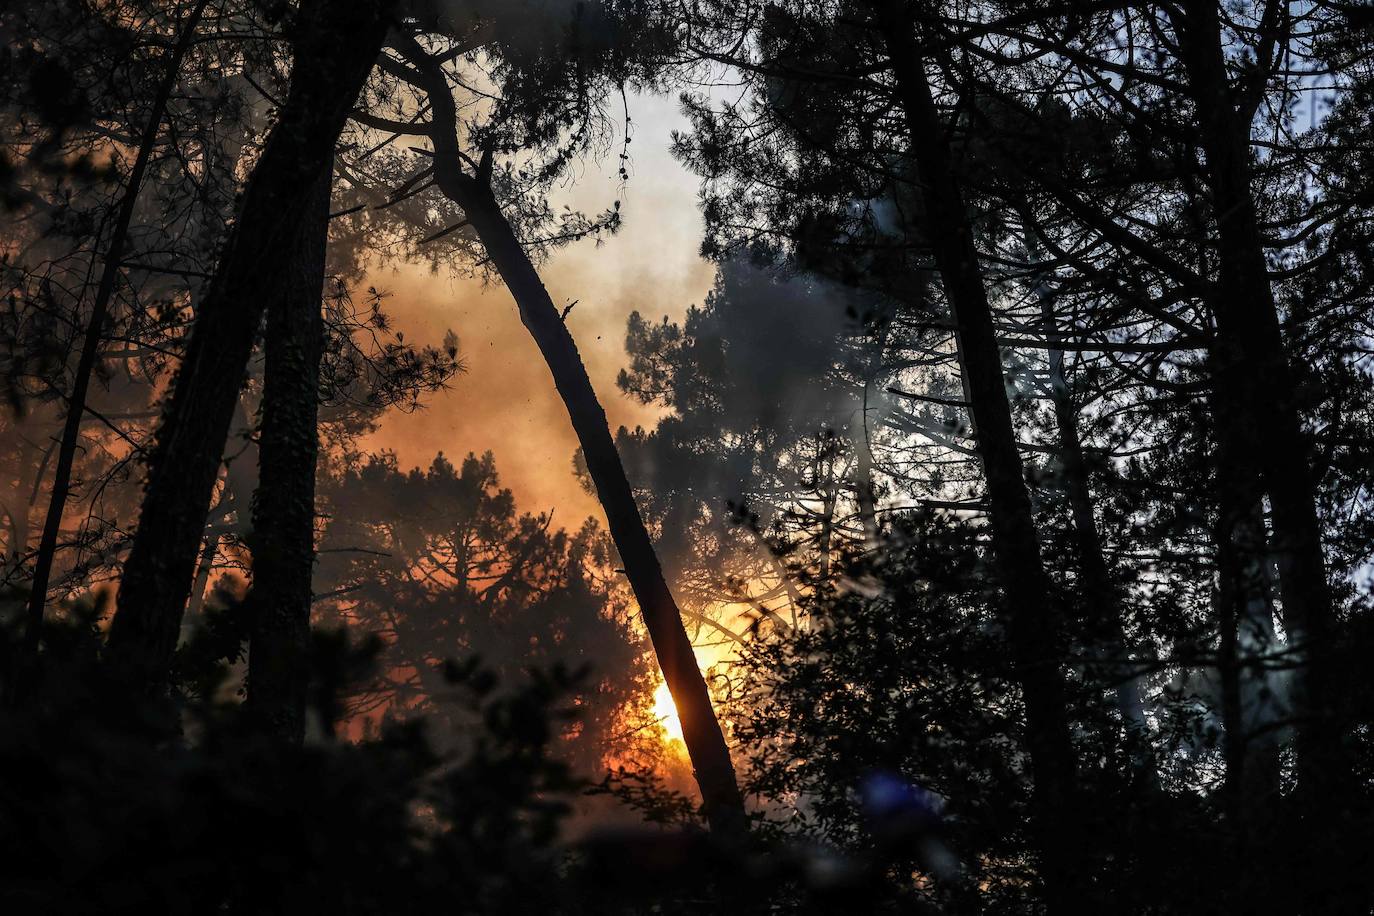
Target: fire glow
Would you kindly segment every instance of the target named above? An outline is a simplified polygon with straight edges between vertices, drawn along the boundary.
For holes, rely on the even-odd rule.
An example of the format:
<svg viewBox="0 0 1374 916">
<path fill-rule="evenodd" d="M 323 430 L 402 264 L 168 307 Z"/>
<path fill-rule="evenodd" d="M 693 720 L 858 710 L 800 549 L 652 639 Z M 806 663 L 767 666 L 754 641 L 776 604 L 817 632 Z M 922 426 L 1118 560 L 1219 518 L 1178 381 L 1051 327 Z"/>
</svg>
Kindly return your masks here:
<svg viewBox="0 0 1374 916">
<path fill-rule="evenodd" d="M 660 683 L 654 693 L 653 709 L 666 744 L 683 743 L 683 734 L 680 720 L 666 680 Z"/>
</svg>

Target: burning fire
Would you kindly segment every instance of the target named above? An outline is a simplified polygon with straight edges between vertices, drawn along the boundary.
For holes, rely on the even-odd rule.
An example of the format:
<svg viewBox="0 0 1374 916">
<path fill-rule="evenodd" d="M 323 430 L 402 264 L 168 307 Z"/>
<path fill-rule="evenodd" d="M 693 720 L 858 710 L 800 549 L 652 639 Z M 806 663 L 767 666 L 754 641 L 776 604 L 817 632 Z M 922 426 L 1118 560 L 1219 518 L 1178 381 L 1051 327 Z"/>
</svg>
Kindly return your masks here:
<svg viewBox="0 0 1374 916">
<path fill-rule="evenodd" d="M 661 682 L 654 693 L 653 702 L 654 713 L 658 720 L 666 743 L 683 742 L 683 734 L 680 720 L 668 686 L 666 682 Z"/>
</svg>

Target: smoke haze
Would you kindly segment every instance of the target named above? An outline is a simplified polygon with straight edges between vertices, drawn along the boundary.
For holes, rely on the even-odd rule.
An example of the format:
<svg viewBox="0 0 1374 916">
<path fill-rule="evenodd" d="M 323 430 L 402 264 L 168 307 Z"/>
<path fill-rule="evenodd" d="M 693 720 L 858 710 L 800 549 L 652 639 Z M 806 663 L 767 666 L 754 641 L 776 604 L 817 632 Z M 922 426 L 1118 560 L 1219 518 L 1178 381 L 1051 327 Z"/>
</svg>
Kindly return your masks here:
<svg viewBox="0 0 1374 916">
<path fill-rule="evenodd" d="M 562 525 L 573 525 L 588 515 L 603 519 L 597 500 L 582 489 L 571 468 L 577 441 L 543 361 L 504 287 L 454 273 L 431 273 L 425 265 L 405 264 L 372 271 L 366 282 L 392 294 L 384 305 L 399 331 L 417 344 L 438 344 L 449 327 L 459 335 L 467 370 L 447 391 L 428 396 L 418 413 L 388 412 L 377 432 L 363 442 L 364 448 L 394 450 L 402 467 L 427 464 L 439 450 L 456 459 L 469 452 L 493 451 L 505 485 L 513 489 L 520 506 L 529 511 L 555 510 Z M 555 252 L 540 272 L 559 307 L 577 301 L 567 319 L 612 427 L 652 424 L 659 412 L 618 394 L 614 376 L 625 363 L 623 340 L 626 317 L 636 309 L 649 316 L 679 318 L 689 304 L 701 302 L 713 281 L 713 268 L 697 254 L 703 230 L 694 181 L 673 158 L 668 148 L 671 130 L 684 125 L 673 98 L 638 96 L 630 98 L 633 142 L 630 180 L 621 190 L 614 155 L 583 163 L 576 187 L 564 190 L 554 203 L 597 212 L 621 194 L 624 227 L 599 247 L 589 239 Z"/>
</svg>

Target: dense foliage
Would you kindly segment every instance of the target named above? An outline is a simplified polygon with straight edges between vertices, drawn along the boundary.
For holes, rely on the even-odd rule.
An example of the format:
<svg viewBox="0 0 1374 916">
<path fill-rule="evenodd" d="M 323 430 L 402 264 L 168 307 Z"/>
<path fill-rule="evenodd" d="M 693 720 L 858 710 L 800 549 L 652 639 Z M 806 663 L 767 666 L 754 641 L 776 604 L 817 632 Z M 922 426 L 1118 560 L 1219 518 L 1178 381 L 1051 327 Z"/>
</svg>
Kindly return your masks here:
<svg viewBox="0 0 1374 916">
<path fill-rule="evenodd" d="M 19 0 L 0 9 L 0 689 L 0 904 L 6 912 L 943 913 L 1357 914 L 1374 907 L 1374 693 L 1363 674 L 1374 646 L 1374 131 L 1374 18 L 1366 5 L 1328 0 L 1129 3 L 905 0 L 774 0 L 763 5 L 649 0 Z M 458 335 L 408 342 L 374 277 L 398 262 L 502 284 L 539 355 L 580 445 L 569 469 L 605 514 L 563 527 L 504 488 L 491 452 L 409 468 L 372 438 L 391 411 L 414 411 L 467 370 Z M 716 278 L 701 303 L 640 301 L 626 323 L 618 393 L 655 412 L 653 424 L 613 431 L 568 319 L 540 272 L 565 246 L 598 244 L 628 221 L 636 100 L 678 92 L 682 117 L 671 151 L 700 185 L 701 253 Z M 602 162 L 613 163 L 614 191 L 583 212 L 561 203 Z"/>
</svg>

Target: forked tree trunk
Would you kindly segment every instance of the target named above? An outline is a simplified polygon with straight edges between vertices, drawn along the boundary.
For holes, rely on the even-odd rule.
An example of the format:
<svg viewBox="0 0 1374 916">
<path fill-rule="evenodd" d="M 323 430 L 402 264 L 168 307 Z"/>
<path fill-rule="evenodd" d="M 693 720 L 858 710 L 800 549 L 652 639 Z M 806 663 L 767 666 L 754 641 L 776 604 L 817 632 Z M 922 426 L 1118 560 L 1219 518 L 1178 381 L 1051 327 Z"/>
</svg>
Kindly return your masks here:
<svg viewBox="0 0 1374 916">
<path fill-rule="evenodd" d="M 1198 116 L 1217 233 L 1218 281 L 1214 303 L 1217 332 L 1217 372 L 1237 395 L 1237 406 L 1260 467 L 1271 507 L 1272 549 L 1280 570 L 1280 594 L 1291 650 L 1299 661 L 1298 722 L 1298 790 L 1308 798 L 1318 819 L 1331 815 L 1344 803 L 1353 784 L 1349 760 L 1342 744 L 1338 713 L 1340 702 L 1332 676 L 1336 617 L 1326 572 L 1317 507 L 1317 488 L 1309 460 L 1293 376 L 1282 335 L 1251 185 L 1250 115 L 1240 112 L 1225 67 L 1223 40 L 1215 1 L 1192 0 L 1180 28 L 1182 54 Z"/>
<path fill-rule="evenodd" d="M 1035 831 L 1042 860 L 1042 875 L 1052 912 L 1067 912 L 1084 906 L 1074 879 L 1085 867 L 1078 854 L 1084 843 L 1076 785 L 1076 761 L 1070 739 L 1066 688 L 1061 668 L 1066 656 L 1060 642 L 1060 615 L 1051 600 L 1005 387 L 1001 356 L 967 211 L 951 162 L 947 137 L 933 99 L 910 19 L 894 0 L 877 0 L 878 24 L 886 42 L 927 220 L 927 233 L 956 328 L 959 357 L 987 488 L 993 550 L 1004 596 L 1003 615 L 1025 704 L 1035 803 Z"/>
<path fill-rule="evenodd" d="M 132 679 L 154 686 L 164 678 L 176 641 L 228 429 L 265 305 L 283 285 L 294 261 L 293 250 L 322 175 L 327 174 L 340 130 L 381 48 L 392 0 L 316 0 L 302 4 L 296 26 L 291 90 L 243 195 L 237 220 L 198 314 L 157 435 L 138 529 L 126 563 L 109 640 L 112 658 Z"/>
<path fill-rule="evenodd" d="M 528 256 L 493 195 L 489 184 L 490 156 L 485 155 L 475 177 L 463 171 L 459 154 L 456 112 L 448 82 L 439 64 L 412 39 L 399 39 L 398 47 L 414 66 L 430 101 L 436 182 L 442 193 L 460 206 L 516 302 L 521 319 L 544 357 L 577 435 L 591 477 L 680 720 L 687 749 L 712 831 L 727 836 L 739 836 L 745 825 L 744 806 L 729 751 L 679 611 L 638 508 L 602 408 L 579 355 L 576 344 Z"/>
<path fill-rule="evenodd" d="M 310 616 L 314 555 L 315 481 L 318 452 L 318 389 L 323 340 L 322 302 L 332 169 L 318 176 L 294 248 L 295 259 L 277 296 L 269 303 L 266 321 L 264 382 L 259 449 L 259 483 L 252 502 L 253 526 L 250 544 L 253 560 L 253 582 L 249 600 L 251 623 L 246 704 L 262 730 L 287 742 L 299 743 L 304 737 L 310 654 Z"/>
</svg>

